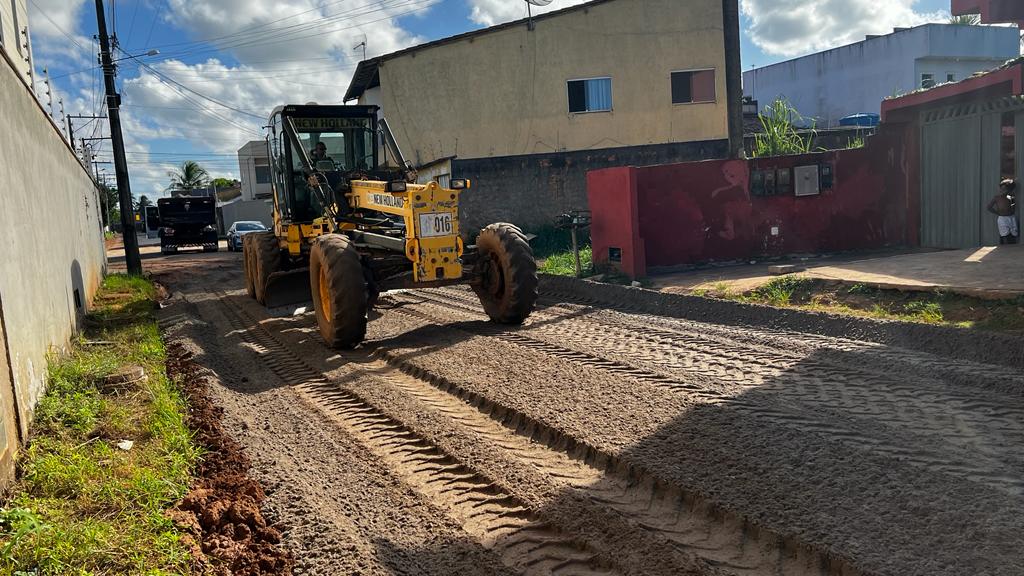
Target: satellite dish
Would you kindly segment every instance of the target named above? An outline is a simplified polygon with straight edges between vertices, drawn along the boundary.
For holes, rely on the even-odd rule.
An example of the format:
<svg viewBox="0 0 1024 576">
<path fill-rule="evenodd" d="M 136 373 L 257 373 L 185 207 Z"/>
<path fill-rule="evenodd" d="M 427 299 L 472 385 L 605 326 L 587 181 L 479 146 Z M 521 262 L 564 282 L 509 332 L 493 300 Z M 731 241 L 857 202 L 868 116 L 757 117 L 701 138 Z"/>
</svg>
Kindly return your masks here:
<svg viewBox="0 0 1024 576">
<path fill-rule="evenodd" d="M 551 4 L 554 0 L 526 0 L 527 3 L 537 6 L 547 6 Z"/>
</svg>

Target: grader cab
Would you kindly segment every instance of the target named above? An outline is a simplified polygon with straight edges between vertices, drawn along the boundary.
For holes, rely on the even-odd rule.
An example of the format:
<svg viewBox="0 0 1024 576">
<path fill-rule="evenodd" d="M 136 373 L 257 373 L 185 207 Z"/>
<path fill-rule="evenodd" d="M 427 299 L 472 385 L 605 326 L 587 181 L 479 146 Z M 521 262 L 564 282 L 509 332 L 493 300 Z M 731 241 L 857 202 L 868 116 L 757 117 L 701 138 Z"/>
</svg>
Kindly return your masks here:
<svg viewBox="0 0 1024 576">
<path fill-rule="evenodd" d="M 467 245 L 459 226 L 459 195 L 471 186 L 469 180 L 453 180 L 447 189 L 435 183 L 414 184 L 415 175 L 404 158 L 376 106 L 347 106 L 291 105 L 277 108 L 271 115 L 267 140 L 272 174 L 274 227 L 272 232 L 249 234 L 243 237 L 243 256 L 248 294 L 270 308 L 312 301 L 321 335 L 334 348 L 355 348 L 365 337 L 368 313 L 382 292 L 398 289 L 435 287 L 469 283 L 479 297 L 486 313 L 496 323 L 521 324 L 533 310 L 537 296 L 536 261 L 525 236 L 516 226 L 505 223 L 492 224 L 479 232 L 473 245 Z"/>
</svg>

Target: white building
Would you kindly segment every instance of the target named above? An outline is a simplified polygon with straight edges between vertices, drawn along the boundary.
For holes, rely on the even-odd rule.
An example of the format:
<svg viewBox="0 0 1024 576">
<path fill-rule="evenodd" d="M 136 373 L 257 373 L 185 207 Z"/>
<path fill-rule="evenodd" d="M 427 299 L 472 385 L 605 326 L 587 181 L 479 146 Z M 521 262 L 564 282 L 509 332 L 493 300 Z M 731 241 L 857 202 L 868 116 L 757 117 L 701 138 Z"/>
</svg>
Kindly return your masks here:
<svg viewBox="0 0 1024 576">
<path fill-rule="evenodd" d="M 266 142 L 262 140 L 248 142 L 238 150 L 238 155 L 242 195 L 241 199 L 245 201 L 270 199 L 272 195 L 270 162 Z"/>
<path fill-rule="evenodd" d="M 11 63 L 18 74 L 27 84 L 32 85 L 32 77 L 33 63 L 29 30 L 29 24 L 26 3 L 20 0 L 0 0 L 0 49 Z"/>
<path fill-rule="evenodd" d="M 757 100 L 762 110 L 779 97 L 787 98 L 803 116 L 817 119 L 820 127 L 835 127 L 843 117 L 859 113 L 878 113 L 885 98 L 944 83 L 962 80 L 978 72 L 990 70 L 1021 54 L 1019 31 L 1017 27 L 969 26 L 942 24 L 927 24 L 909 29 L 898 29 L 891 34 L 869 37 L 864 41 L 745 72 L 743 76 L 744 95 Z"/>
</svg>

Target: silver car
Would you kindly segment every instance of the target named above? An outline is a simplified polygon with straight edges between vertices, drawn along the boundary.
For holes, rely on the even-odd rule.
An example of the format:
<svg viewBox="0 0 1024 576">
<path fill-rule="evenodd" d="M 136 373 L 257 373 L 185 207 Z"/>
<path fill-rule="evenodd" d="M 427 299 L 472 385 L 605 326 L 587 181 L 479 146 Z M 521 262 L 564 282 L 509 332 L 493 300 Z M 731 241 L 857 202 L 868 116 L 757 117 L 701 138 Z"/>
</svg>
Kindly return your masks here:
<svg viewBox="0 0 1024 576">
<path fill-rule="evenodd" d="M 268 231 L 265 225 L 258 221 L 239 221 L 232 224 L 227 233 L 227 247 L 229 251 L 240 251 L 242 247 L 242 236 L 249 233 Z"/>
</svg>

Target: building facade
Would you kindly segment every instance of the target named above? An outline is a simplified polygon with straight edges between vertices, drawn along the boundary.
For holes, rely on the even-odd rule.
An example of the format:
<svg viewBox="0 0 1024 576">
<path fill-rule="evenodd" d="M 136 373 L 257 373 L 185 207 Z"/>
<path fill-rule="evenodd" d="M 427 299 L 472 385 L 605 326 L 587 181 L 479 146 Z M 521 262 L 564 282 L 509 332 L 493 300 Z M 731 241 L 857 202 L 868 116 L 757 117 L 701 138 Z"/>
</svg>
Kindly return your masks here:
<svg viewBox="0 0 1024 576">
<path fill-rule="evenodd" d="M 23 0 L 0 0 L 0 47 L 14 67 L 15 71 L 22 80 L 31 86 L 32 82 L 33 59 L 32 55 L 28 16 L 26 4 Z"/>
<path fill-rule="evenodd" d="M 272 197 L 270 162 L 266 142 L 262 140 L 248 142 L 238 150 L 239 169 L 243 201 L 264 200 Z"/>
<path fill-rule="evenodd" d="M 728 153 L 729 121 L 723 0 L 597 0 L 554 12 L 445 39 L 361 62 L 344 100 L 380 106 L 406 158 L 418 168 L 447 163 L 438 174 L 474 179 L 475 191 L 463 195 L 464 222 L 474 227 L 499 216 L 525 226 L 549 225 L 557 212 L 586 207 L 585 171 L 617 165 L 724 157 Z"/>
<path fill-rule="evenodd" d="M 950 82 L 958 82 L 980 72 L 990 70 L 1020 55 L 1020 37 L 1018 28 L 938 24 L 928 24 L 917 27 L 897 30 L 891 34 L 869 38 L 857 43 L 745 72 L 743 76 L 744 94 L 758 101 L 762 109 L 778 98 L 788 99 L 803 116 L 816 119 L 820 127 L 835 127 L 843 117 L 860 113 L 879 113 L 883 99 Z"/>
</svg>

